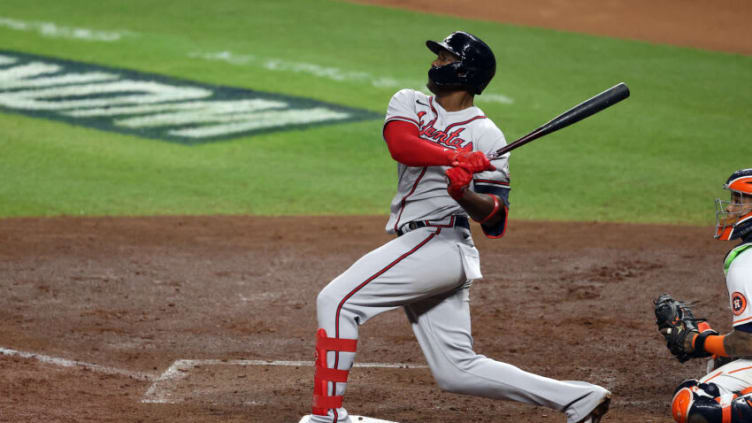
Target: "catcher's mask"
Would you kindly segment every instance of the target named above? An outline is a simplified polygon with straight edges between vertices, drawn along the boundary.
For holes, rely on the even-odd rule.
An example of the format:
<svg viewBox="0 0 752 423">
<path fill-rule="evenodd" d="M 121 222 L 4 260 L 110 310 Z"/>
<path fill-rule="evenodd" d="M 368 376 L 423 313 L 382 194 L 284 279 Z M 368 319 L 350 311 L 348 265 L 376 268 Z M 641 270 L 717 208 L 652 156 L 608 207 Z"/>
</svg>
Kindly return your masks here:
<svg viewBox="0 0 752 423">
<path fill-rule="evenodd" d="M 432 66 L 428 73 L 429 78 L 438 88 L 448 87 L 465 88 L 473 94 L 480 94 L 489 83 L 495 74 L 496 66 L 495 56 L 487 44 L 473 35 L 462 31 L 457 31 L 446 37 L 442 42 L 427 40 L 425 45 L 433 52 L 438 55 L 440 51 L 445 50 L 457 56 L 460 60 L 443 66 Z"/>
<path fill-rule="evenodd" d="M 723 187 L 731 192 L 731 201 L 727 201 L 718 199 L 715 200 L 716 216 L 716 227 L 715 238 L 722 240 L 730 240 L 738 238 L 744 238 L 752 233 L 752 168 L 737 170 L 729 177 Z"/>
</svg>

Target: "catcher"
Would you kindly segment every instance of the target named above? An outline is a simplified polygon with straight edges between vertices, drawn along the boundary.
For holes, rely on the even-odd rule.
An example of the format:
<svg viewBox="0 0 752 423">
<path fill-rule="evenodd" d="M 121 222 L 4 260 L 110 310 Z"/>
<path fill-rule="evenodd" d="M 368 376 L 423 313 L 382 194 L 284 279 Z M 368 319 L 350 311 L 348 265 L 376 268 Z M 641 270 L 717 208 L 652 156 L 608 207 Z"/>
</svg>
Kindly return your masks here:
<svg viewBox="0 0 752 423">
<path fill-rule="evenodd" d="M 689 306 L 664 294 L 655 300 L 656 323 L 671 352 L 681 363 L 693 358 L 711 357 L 715 359 L 709 363 L 709 374 L 698 380 L 686 380 L 677 387 L 672 402 L 672 415 L 678 423 L 731 423 L 752 422 L 752 308 L 748 303 L 752 290 L 752 168 L 735 171 L 723 187 L 731 192 L 731 201 L 716 200 L 716 239 L 725 240 L 741 239 L 742 243 L 730 251 L 725 257 L 724 268 L 731 306 L 733 330 L 726 334 L 720 334 L 702 319 L 695 318 Z"/>
</svg>

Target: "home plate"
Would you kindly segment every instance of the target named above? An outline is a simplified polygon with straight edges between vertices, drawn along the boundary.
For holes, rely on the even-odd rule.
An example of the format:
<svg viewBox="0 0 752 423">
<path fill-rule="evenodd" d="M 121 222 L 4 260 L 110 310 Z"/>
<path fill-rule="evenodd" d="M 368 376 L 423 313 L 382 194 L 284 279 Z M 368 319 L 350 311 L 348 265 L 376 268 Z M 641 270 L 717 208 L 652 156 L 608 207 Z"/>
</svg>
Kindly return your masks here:
<svg viewBox="0 0 752 423">
<path fill-rule="evenodd" d="M 353 423 L 398 423 L 396 422 L 368 417 L 352 415 L 350 415 L 350 418 Z M 309 423 L 311 415 L 307 415 L 302 418 L 298 423 Z"/>
</svg>

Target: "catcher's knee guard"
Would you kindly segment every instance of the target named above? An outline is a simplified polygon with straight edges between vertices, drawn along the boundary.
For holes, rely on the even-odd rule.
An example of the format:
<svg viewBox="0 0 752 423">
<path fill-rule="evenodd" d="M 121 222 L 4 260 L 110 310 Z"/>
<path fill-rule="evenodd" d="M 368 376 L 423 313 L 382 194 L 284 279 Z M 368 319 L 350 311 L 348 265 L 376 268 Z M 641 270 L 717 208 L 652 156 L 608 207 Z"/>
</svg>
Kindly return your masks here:
<svg viewBox="0 0 752 423">
<path fill-rule="evenodd" d="M 319 329 L 317 332 L 315 370 L 314 383 L 314 392 L 312 406 L 312 414 L 326 416 L 329 409 L 336 409 L 342 407 L 343 396 L 338 396 L 334 391 L 332 396 L 328 394 L 328 383 L 346 382 L 349 374 L 349 370 L 345 370 L 331 369 L 327 367 L 327 352 L 331 351 L 352 352 L 356 351 L 357 343 L 357 339 L 328 338 L 325 329 Z"/>
<path fill-rule="evenodd" d="M 695 380 L 687 380 L 679 386 L 672 401 L 672 415 L 677 423 L 692 423 L 696 422 L 711 423 L 739 423 L 752 422 L 752 387 L 726 398 L 721 397 L 717 387 L 714 383 L 702 384 Z"/>
</svg>

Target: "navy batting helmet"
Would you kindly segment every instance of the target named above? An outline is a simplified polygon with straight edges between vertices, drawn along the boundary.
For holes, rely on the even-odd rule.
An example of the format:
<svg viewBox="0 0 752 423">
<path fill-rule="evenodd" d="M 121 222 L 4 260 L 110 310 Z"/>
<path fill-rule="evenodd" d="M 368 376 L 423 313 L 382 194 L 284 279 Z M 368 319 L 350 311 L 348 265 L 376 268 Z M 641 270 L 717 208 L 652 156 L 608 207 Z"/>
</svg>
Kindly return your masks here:
<svg viewBox="0 0 752 423">
<path fill-rule="evenodd" d="M 715 238 L 723 240 L 729 240 L 739 238 L 744 238 L 752 233 L 752 168 L 737 170 L 727 180 L 723 187 L 732 192 L 732 200 L 736 197 L 738 202 L 725 201 L 716 198 L 716 231 Z"/>
<path fill-rule="evenodd" d="M 442 42 L 426 41 L 426 46 L 436 54 L 443 50 L 450 52 L 460 59 L 456 62 L 437 67 L 433 66 L 429 71 L 429 78 L 437 87 L 459 87 L 466 88 L 474 94 L 480 94 L 489 83 L 495 74 L 496 68 L 496 62 L 494 54 L 487 44 L 473 35 L 462 31 L 457 31 L 446 37 Z"/>
</svg>

